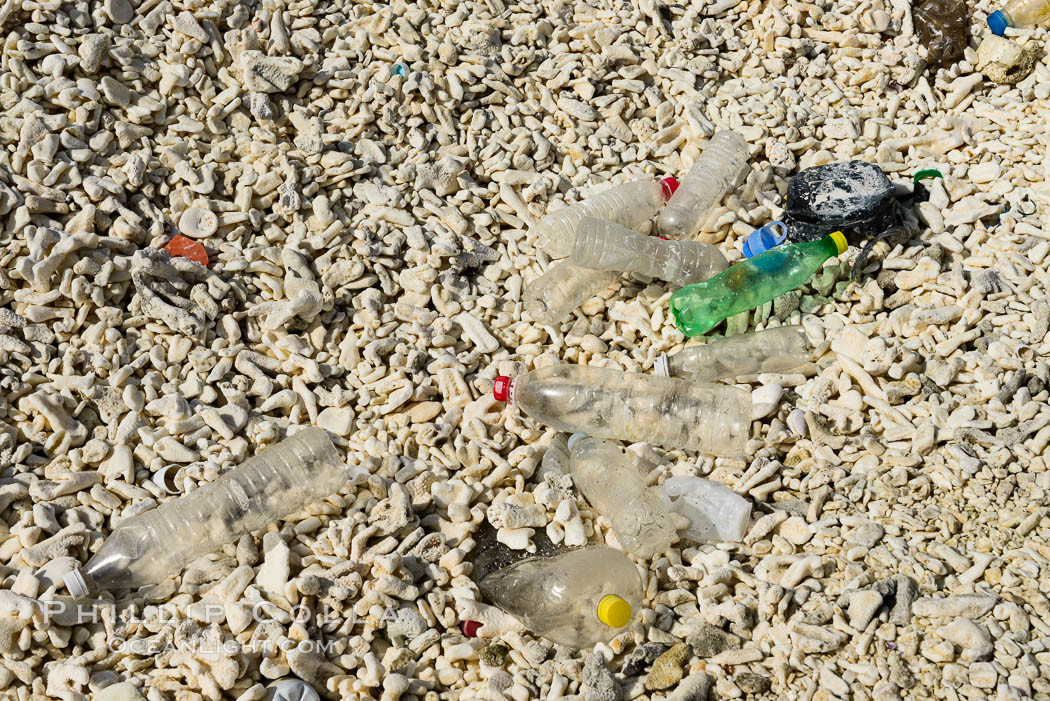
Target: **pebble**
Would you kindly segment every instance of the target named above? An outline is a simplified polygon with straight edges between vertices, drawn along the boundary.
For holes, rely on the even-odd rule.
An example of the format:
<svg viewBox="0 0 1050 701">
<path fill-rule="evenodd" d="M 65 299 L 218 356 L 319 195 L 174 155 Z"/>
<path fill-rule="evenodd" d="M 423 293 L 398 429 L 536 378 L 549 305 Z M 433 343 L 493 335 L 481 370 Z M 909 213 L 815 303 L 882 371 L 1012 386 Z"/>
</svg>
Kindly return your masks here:
<svg viewBox="0 0 1050 701">
<path fill-rule="evenodd" d="M 600 652 L 595 652 L 587 657 L 583 667 L 582 678 L 582 687 L 586 701 L 618 701 L 623 698 L 622 688 L 606 665 L 605 660 Z"/>
<path fill-rule="evenodd" d="M 655 660 L 645 680 L 644 685 L 646 690 L 657 691 L 671 688 L 683 678 L 683 666 L 690 655 L 690 646 L 685 643 L 677 643 Z"/>
</svg>

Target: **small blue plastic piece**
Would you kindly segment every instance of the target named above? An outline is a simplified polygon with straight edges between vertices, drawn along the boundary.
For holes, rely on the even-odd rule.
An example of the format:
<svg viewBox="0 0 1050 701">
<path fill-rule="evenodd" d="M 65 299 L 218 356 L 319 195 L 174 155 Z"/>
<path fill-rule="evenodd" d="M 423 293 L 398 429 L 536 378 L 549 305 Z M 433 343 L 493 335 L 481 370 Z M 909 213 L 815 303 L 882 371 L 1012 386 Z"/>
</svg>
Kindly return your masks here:
<svg viewBox="0 0 1050 701">
<path fill-rule="evenodd" d="M 746 258 L 751 258 L 780 244 L 786 239 L 786 226 L 783 222 L 775 221 L 752 232 L 745 241 L 742 249 Z"/>
<path fill-rule="evenodd" d="M 402 64 L 398 63 L 392 68 L 392 72 L 402 77 L 406 77 L 406 67 Z"/>
<path fill-rule="evenodd" d="M 987 23 L 992 33 L 998 36 L 1003 36 L 1006 28 L 1010 27 L 1010 24 L 1005 14 L 1000 11 L 996 11 L 988 16 Z"/>
</svg>

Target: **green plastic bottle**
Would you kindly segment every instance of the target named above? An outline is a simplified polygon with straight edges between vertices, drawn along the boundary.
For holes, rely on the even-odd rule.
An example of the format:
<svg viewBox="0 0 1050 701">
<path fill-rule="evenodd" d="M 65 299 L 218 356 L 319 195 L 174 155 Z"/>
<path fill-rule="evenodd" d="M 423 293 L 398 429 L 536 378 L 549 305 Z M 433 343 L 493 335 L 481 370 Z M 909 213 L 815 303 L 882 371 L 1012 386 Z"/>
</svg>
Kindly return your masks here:
<svg viewBox="0 0 1050 701">
<path fill-rule="evenodd" d="M 688 336 L 696 336 L 707 332 L 728 317 L 750 310 L 805 283 L 828 259 L 844 252 L 848 245 L 842 232 L 835 232 L 820 240 L 779 246 L 730 267 L 721 273 L 702 282 L 681 288 L 670 298 L 670 307 L 680 329 Z"/>
</svg>

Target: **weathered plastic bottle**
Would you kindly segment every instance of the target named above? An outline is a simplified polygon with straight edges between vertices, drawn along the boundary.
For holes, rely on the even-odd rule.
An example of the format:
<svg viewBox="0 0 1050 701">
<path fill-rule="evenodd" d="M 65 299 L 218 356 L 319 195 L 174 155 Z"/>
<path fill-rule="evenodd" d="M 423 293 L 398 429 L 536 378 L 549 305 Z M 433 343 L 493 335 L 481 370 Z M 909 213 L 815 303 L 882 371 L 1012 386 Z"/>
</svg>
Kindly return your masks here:
<svg viewBox="0 0 1050 701">
<path fill-rule="evenodd" d="M 71 596 L 84 597 L 93 589 L 135 588 L 159 582 L 178 572 L 190 561 L 235 540 L 243 534 L 263 527 L 339 490 L 348 478 L 344 459 L 323 429 L 311 428 L 302 431 L 261 453 L 207 485 L 122 522 L 83 568 L 69 572 L 64 579 Z"/>
<path fill-rule="evenodd" d="M 537 421 L 566 432 L 584 432 L 592 436 L 635 442 L 642 441 L 700 451 L 719 456 L 741 455 L 750 431 L 751 396 L 748 392 L 728 385 L 707 384 L 582 365 L 563 364 L 541 368 L 514 379 L 504 376 L 496 377 L 493 392 L 496 399 L 511 402 Z"/>
<path fill-rule="evenodd" d="M 620 276 L 618 272 L 585 268 L 563 261 L 550 267 L 546 273 L 535 280 L 526 288 L 523 298 L 523 304 L 533 320 L 542 323 L 553 324 L 562 322 L 582 303 L 618 280 Z"/>
<path fill-rule="evenodd" d="M 518 618 L 532 632 L 561 645 L 576 648 L 586 648 L 613 638 L 629 624 L 634 613 L 642 603 L 642 581 L 638 569 L 623 552 L 604 546 L 592 546 L 547 558 L 530 558 L 491 573 L 479 582 L 480 591 L 490 602 Z"/>
<path fill-rule="evenodd" d="M 1007 27 L 1027 27 L 1050 23 L 1050 0 L 1012 0 L 1001 9 L 989 15 L 987 21 L 989 27 L 994 34 L 1002 37 Z"/>
<path fill-rule="evenodd" d="M 681 288 L 670 298 L 670 307 L 681 330 L 687 337 L 703 334 L 728 317 L 757 307 L 803 284 L 829 259 L 844 252 L 848 246 L 842 232 L 835 232 L 819 240 L 778 246 L 764 253 L 733 265 L 723 272 L 703 282 Z"/>
<path fill-rule="evenodd" d="M 647 558 L 666 551 L 670 547 L 676 536 L 675 522 L 668 509 L 669 504 L 661 495 L 648 487 L 639 471 L 632 465 L 620 446 L 608 440 L 588 436 L 584 433 L 577 433 L 569 438 L 568 445 L 570 452 L 570 473 L 576 486 L 595 509 L 610 520 L 617 540 L 624 550 L 638 557 Z"/>
<path fill-rule="evenodd" d="M 921 43 L 927 50 L 927 59 L 932 66 L 948 66 L 962 58 L 969 39 L 969 2 L 965 0 L 912 0 L 912 17 L 915 31 Z M 989 16 L 989 25 L 993 25 L 993 19 Z"/>
<path fill-rule="evenodd" d="M 702 281 L 727 268 L 728 261 L 718 248 L 698 241 L 673 241 L 643 235 L 614 223 L 588 217 L 583 219 L 579 226 L 571 258 L 572 263 L 586 268 L 637 273 L 683 285 Z"/>
<path fill-rule="evenodd" d="M 721 199 L 729 189 L 738 183 L 746 175 L 748 154 L 747 141 L 740 135 L 731 131 L 722 131 L 714 134 L 700 156 L 659 215 L 657 229 L 660 234 L 672 239 L 691 239 L 698 233 L 706 215 Z"/>
<path fill-rule="evenodd" d="M 751 503 L 722 484 L 701 478 L 684 476 L 670 478 L 660 485 L 660 490 L 676 512 L 689 520 L 689 526 L 681 532 L 684 537 L 699 543 L 713 541 L 738 542 L 742 540 L 746 532 L 751 510 Z"/>
<path fill-rule="evenodd" d="M 672 176 L 658 181 L 636 181 L 612 187 L 590 198 L 547 214 L 536 223 L 539 246 L 554 258 L 568 257 L 571 253 L 578 226 L 584 217 L 593 217 L 617 223 L 630 229 L 637 229 L 651 219 L 676 190 L 678 183 Z"/>
<path fill-rule="evenodd" d="M 749 374 L 783 372 L 798 367 L 811 359 L 812 347 L 802 326 L 785 326 L 748 334 L 712 340 L 705 344 L 687 348 L 671 356 L 661 355 L 655 360 L 654 369 L 658 375 L 707 382 Z"/>
</svg>

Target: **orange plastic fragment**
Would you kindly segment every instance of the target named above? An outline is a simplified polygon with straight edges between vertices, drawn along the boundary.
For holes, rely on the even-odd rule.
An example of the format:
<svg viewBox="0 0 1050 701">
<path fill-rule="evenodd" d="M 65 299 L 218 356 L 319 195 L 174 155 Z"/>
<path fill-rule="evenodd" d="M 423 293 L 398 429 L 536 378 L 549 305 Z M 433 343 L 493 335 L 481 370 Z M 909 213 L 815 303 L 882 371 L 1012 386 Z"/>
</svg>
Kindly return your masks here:
<svg viewBox="0 0 1050 701">
<path fill-rule="evenodd" d="M 165 250 L 171 255 L 184 257 L 201 265 L 207 267 L 209 262 L 209 258 L 205 247 L 199 242 L 180 234 L 172 238 L 170 242 L 165 246 Z"/>
</svg>

